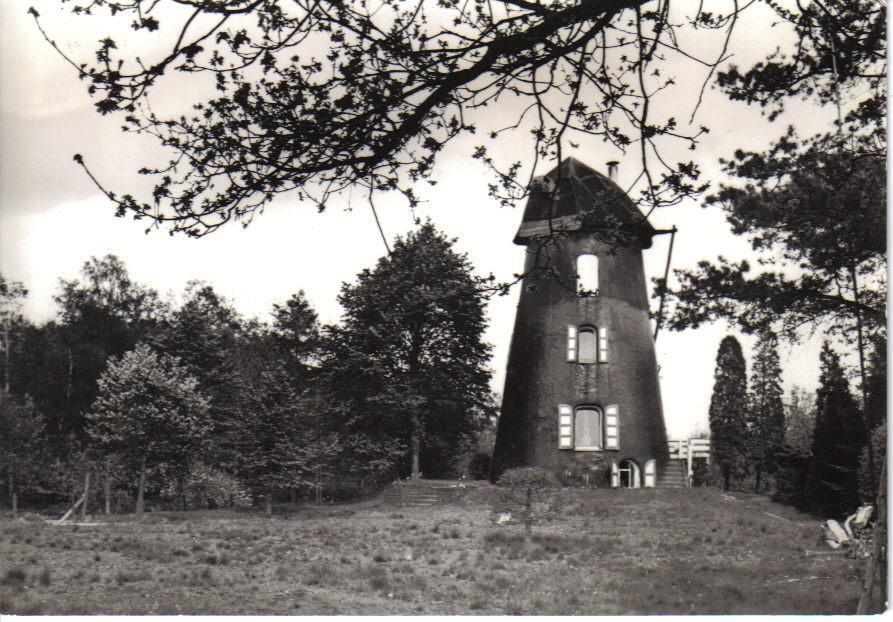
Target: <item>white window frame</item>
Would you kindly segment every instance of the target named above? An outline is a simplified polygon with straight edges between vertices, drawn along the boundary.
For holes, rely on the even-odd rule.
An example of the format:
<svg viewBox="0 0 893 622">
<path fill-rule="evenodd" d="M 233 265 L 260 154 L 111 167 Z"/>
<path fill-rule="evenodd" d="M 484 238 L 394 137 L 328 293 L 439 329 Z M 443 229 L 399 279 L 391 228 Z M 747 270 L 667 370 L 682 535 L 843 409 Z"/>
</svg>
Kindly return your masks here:
<svg viewBox="0 0 893 622">
<path fill-rule="evenodd" d="M 604 422 L 603 426 L 604 434 L 604 449 L 609 450 L 619 450 L 619 408 L 615 403 L 604 407 Z"/>
<path fill-rule="evenodd" d="M 567 362 L 577 362 L 577 328 L 573 325 L 568 325 L 567 340 Z"/>
<path fill-rule="evenodd" d="M 656 461 L 653 459 L 646 461 L 644 468 L 644 488 L 654 488 L 656 485 Z"/>
<path fill-rule="evenodd" d="M 559 449 L 570 450 L 574 450 L 574 422 L 573 409 L 570 405 L 564 404 L 558 405 L 559 425 Z"/>
<path fill-rule="evenodd" d="M 602 325 L 597 332 L 598 341 L 597 348 L 597 361 L 600 363 L 608 363 L 608 327 Z"/>
</svg>

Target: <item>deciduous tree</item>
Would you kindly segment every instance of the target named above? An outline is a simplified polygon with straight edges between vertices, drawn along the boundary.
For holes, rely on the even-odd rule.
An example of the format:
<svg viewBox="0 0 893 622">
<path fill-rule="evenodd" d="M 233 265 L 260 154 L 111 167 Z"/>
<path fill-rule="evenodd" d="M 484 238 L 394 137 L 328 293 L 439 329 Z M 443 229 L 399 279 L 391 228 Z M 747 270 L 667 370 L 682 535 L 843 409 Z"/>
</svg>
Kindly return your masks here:
<svg viewBox="0 0 893 622">
<path fill-rule="evenodd" d="M 99 393 L 87 417 L 89 436 L 99 454 L 110 454 L 127 460 L 130 465 L 138 466 L 139 474 L 137 513 L 142 513 L 145 488 L 146 469 L 148 465 L 168 464 L 185 468 L 198 453 L 209 428 L 208 419 L 208 401 L 201 395 L 199 383 L 176 358 L 156 353 L 146 343 L 142 343 L 119 358 L 111 358 L 106 369 L 97 382 Z"/>
<path fill-rule="evenodd" d="M 406 453 L 405 467 L 417 478 L 421 470 L 430 475 L 445 474 L 488 415 L 490 372 L 486 366 L 491 348 L 482 341 L 485 319 L 480 279 L 474 276 L 467 257 L 456 252 L 452 242 L 428 223 L 394 243 L 392 253 L 380 259 L 374 269 L 361 271 L 355 284 L 344 285 L 340 298 L 344 311 L 342 326 L 330 328 L 330 352 L 325 365 L 329 368 L 329 394 L 348 409 L 349 430 L 386 439 L 389 447 L 396 441 Z"/>
</svg>

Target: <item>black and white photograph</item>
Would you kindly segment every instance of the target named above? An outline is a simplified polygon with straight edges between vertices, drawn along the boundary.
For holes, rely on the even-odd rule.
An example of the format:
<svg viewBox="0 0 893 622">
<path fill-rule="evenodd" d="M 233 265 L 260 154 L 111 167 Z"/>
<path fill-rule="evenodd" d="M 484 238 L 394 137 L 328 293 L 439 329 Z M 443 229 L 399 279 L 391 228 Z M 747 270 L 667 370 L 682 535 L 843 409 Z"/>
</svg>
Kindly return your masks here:
<svg viewBox="0 0 893 622">
<path fill-rule="evenodd" d="M 549 616 L 879 614 L 887 611 L 887 5 L 881 0 L 0 0 L 0 615 Z"/>
</svg>

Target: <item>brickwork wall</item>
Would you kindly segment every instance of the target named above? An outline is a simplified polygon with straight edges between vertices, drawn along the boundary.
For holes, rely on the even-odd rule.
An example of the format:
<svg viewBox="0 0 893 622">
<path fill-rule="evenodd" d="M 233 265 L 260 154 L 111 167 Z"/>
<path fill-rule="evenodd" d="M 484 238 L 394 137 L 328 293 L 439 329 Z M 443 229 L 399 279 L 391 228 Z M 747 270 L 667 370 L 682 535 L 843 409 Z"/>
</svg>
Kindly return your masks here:
<svg viewBox="0 0 893 622">
<path fill-rule="evenodd" d="M 574 284 L 576 256 L 592 252 L 599 257 L 599 295 L 583 298 L 554 279 L 544 278 L 524 284 L 519 302 L 509 357 L 503 401 L 493 460 L 494 477 L 510 467 L 536 465 L 561 473 L 568 467 L 590 464 L 600 455 L 617 462 L 630 457 L 643 468 L 647 460 L 656 459 L 660 468 L 667 461 L 667 441 L 662 411 L 656 360 L 648 311 L 647 291 L 640 247 L 610 248 L 590 234 L 575 232 L 560 241 L 558 268 L 568 284 Z M 619 450 L 588 452 L 558 449 L 558 404 L 607 406 L 615 403 L 619 408 Z M 608 328 L 608 363 L 583 364 L 567 362 L 567 328 L 569 324 Z M 528 250 L 526 270 L 532 267 L 533 254 Z"/>
</svg>

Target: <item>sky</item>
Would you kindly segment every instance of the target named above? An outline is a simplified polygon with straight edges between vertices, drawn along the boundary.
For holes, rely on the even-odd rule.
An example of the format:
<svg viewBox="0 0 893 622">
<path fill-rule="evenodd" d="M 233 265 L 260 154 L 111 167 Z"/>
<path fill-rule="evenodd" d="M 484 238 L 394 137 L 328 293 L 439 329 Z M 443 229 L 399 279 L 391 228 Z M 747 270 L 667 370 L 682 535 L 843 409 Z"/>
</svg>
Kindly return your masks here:
<svg viewBox="0 0 893 622">
<path fill-rule="evenodd" d="M 248 227 L 231 226 L 199 240 L 156 230 L 146 235 L 144 222 L 114 217 L 114 209 L 71 158 L 80 152 L 100 178 L 114 188 L 145 187 L 135 171 L 161 155 L 152 141 L 120 132 L 117 118 L 97 115 L 76 73 L 44 42 L 27 13 L 29 1 L 1 0 L 0 9 L 0 270 L 7 278 L 23 282 L 30 291 L 24 314 L 35 323 L 51 319 L 57 311 L 52 300 L 60 278 L 73 279 L 86 259 L 112 252 L 123 259 L 133 279 L 175 299 L 191 278 L 209 281 L 245 315 L 265 318 L 272 306 L 303 288 L 324 322 L 337 322 L 341 311 L 336 299 L 342 283 L 352 281 L 361 269 L 372 266 L 385 251 L 367 203 L 362 195 L 345 196 L 322 214 L 288 196 L 280 197 Z M 414 212 L 457 239 L 456 249 L 467 254 L 478 273 L 508 280 L 523 267 L 523 247 L 511 244 L 524 207 L 501 208 L 487 194 L 488 175 L 469 155 L 478 139 L 461 139 L 442 152 L 436 171 L 437 187 L 420 189 L 426 202 Z M 656 343 L 665 420 L 670 438 L 679 439 L 706 430 L 717 347 L 730 328 L 721 323 L 681 332 L 662 331 Z M 695 158 L 714 185 L 724 180 L 718 161 L 738 148 L 762 149 L 790 123 L 807 132 L 825 129 L 831 113 L 797 102 L 783 118 L 771 124 L 757 111 L 709 89 L 695 122 L 712 128 L 695 153 L 686 152 L 678 158 Z M 678 227 L 671 267 L 693 269 L 698 261 L 723 256 L 737 260 L 752 256 L 746 240 L 733 235 L 719 210 L 690 202 L 656 211 L 650 219 L 656 228 Z M 730 46 L 734 61 L 746 67 L 784 42 L 784 36 L 757 7 L 740 21 Z M 509 295 L 488 301 L 489 327 L 484 338 L 493 345 L 493 389 L 501 393 L 519 289 L 515 286 Z M 88 60 L 105 24 L 95 20 L 74 22 L 49 4 L 40 7 L 53 36 L 71 54 Z M 813 390 L 817 386 L 820 339 L 813 336 L 794 346 L 783 344 L 780 351 L 786 390 L 795 385 Z M 622 156 L 599 144 L 582 141 L 579 148 L 564 151 L 603 173 L 608 160 L 619 159 L 619 185 L 631 184 L 636 174 L 633 155 Z M 680 62 L 674 95 L 662 101 L 663 111 L 688 119 L 704 72 Z M 398 196 L 385 196 L 376 201 L 384 232 L 390 239 L 413 229 L 413 214 Z M 647 278 L 662 276 L 670 236 L 659 236 L 644 254 Z M 718 41 L 696 36 L 686 44 L 706 56 L 716 55 Z M 502 144 L 503 154 L 526 154 L 526 137 L 518 135 Z M 174 102 L 180 85 L 161 92 L 163 101 Z M 755 339 L 738 334 L 748 358 Z"/>
</svg>

